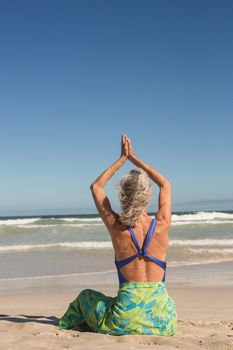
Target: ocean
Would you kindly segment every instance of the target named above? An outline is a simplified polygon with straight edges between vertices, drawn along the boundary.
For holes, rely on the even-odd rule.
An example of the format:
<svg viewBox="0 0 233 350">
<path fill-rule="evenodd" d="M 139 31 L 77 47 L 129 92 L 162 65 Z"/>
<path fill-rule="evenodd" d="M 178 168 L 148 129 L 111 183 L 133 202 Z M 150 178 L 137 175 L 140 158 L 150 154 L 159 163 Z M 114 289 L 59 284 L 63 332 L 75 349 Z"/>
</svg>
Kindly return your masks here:
<svg viewBox="0 0 233 350">
<path fill-rule="evenodd" d="M 0 288 L 6 287 L 7 282 L 14 281 L 22 285 L 28 281 L 50 281 L 55 279 L 61 283 L 68 283 L 69 278 L 77 277 L 76 282 L 84 282 L 97 277 L 106 281 L 117 281 L 117 276 L 115 271 L 113 250 L 109 235 L 103 223 L 98 215 L 55 215 L 51 216 L 17 217 L 0 217 Z M 202 211 L 198 212 L 174 212 L 172 216 L 172 225 L 169 232 L 170 241 L 167 260 L 168 268 L 177 267 L 174 271 L 179 272 L 179 276 L 174 274 L 171 279 L 175 281 L 182 280 L 182 271 L 195 271 L 193 273 L 204 266 L 233 266 L 233 211 Z M 228 279 L 233 282 L 232 274 L 229 279 L 230 270 L 228 269 Z"/>
</svg>

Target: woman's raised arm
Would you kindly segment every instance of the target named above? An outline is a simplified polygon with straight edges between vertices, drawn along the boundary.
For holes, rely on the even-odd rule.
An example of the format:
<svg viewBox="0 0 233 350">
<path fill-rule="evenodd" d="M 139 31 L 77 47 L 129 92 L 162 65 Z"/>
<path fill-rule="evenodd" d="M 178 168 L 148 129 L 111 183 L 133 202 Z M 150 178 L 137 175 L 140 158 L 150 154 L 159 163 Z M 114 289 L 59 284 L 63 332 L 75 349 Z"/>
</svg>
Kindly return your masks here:
<svg viewBox="0 0 233 350">
<path fill-rule="evenodd" d="M 119 159 L 102 172 L 96 180 L 94 180 L 90 187 L 96 207 L 103 221 L 108 228 L 115 224 L 117 215 L 112 209 L 108 198 L 104 190 L 104 188 L 107 183 L 120 167 L 126 162 L 128 155 L 128 145 L 126 141 L 126 136 L 123 134 L 121 138 L 121 154 Z"/>
</svg>

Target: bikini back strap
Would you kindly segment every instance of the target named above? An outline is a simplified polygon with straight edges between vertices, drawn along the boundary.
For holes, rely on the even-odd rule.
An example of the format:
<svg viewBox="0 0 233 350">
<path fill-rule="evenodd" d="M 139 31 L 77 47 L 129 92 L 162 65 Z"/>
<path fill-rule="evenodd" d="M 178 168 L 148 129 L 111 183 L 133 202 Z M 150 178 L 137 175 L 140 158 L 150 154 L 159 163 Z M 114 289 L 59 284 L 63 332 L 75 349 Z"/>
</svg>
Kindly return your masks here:
<svg viewBox="0 0 233 350">
<path fill-rule="evenodd" d="M 155 229 L 157 222 L 156 218 L 155 220 L 154 218 L 151 223 L 147 234 L 146 237 L 145 241 L 143 245 L 143 249 L 145 252 L 154 234 Z"/>
<path fill-rule="evenodd" d="M 166 261 L 163 261 L 152 256 L 148 254 L 146 256 L 152 261 L 162 268 L 163 269 L 165 270 L 167 266 Z"/>
<path fill-rule="evenodd" d="M 149 229 L 146 236 L 145 242 L 144 242 L 142 247 L 140 247 L 140 246 L 133 230 L 132 227 L 130 227 L 128 228 L 135 245 L 137 249 L 139 254 L 143 256 L 146 254 L 146 248 L 147 248 L 154 233 L 155 225 L 156 227 L 157 220 L 153 219 L 150 224 Z"/>
<path fill-rule="evenodd" d="M 138 251 L 139 253 L 141 249 L 136 237 L 132 228 L 133 227 L 128 227 L 128 229 L 130 233 L 136 247 Z"/>
<path fill-rule="evenodd" d="M 136 253 L 136 254 L 127 258 L 123 259 L 119 261 L 116 260 L 116 256 L 115 259 L 115 263 L 118 269 L 120 269 L 124 266 L 132 261 L 137 257 L 139 256 L 139 253 Z"/>
</svg>

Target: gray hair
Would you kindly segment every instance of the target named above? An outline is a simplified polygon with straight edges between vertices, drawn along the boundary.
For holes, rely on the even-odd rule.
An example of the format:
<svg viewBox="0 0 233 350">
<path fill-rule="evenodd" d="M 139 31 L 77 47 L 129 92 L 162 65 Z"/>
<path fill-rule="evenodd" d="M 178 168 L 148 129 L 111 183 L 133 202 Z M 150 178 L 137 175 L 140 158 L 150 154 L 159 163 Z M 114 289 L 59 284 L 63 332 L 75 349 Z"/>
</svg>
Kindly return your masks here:
<svg viewBox="0 0 233 350">
<path fill-rule="evenodd" d="M 119 220 L 123 225 L 130 226 L 135 226 L 138 219 L 141 214 L 148 206 L 150 202 L 152 194 L 152 188 L 149 177 L 146 172 L 139 168 L 131 170 L 127 175 L 124 175 L 120 181 L 118 188 L 119 192 L 118 193 L 122 211 L 119 216 Z"/>
</svg>

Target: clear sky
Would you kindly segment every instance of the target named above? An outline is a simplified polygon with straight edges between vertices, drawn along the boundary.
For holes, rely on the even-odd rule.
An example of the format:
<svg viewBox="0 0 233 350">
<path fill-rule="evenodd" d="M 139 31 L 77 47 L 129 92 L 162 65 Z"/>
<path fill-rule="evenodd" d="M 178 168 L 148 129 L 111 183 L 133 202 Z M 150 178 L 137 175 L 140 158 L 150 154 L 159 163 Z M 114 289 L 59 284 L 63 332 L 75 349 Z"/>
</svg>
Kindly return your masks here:
<svg viewBox="0 0 233 350">
<path fill-rule="evenodd" d="M 109 165 L 118 158 L 120 151 L 120 136 L 123 131 L 131 137 L 136 153 L 166 176 L 173 184 L 173 209 L 233 209 L 233 164 L 232 160 L 233 140 L 233 1 L 229 0 L 68 0 L 0 0 L 0 125 L 1 129 L 0 146 L 1 167 L 0 176 L 0 215 L 9 215 L 38 212 L 45 213 L 52 212 L 95 212 L 89 188 L 91 182 Z M 107 192 L 113 205 L 117 207 L 116 183 L 132 166 L 128 163 L 107 186 Z"/>
</svg>

